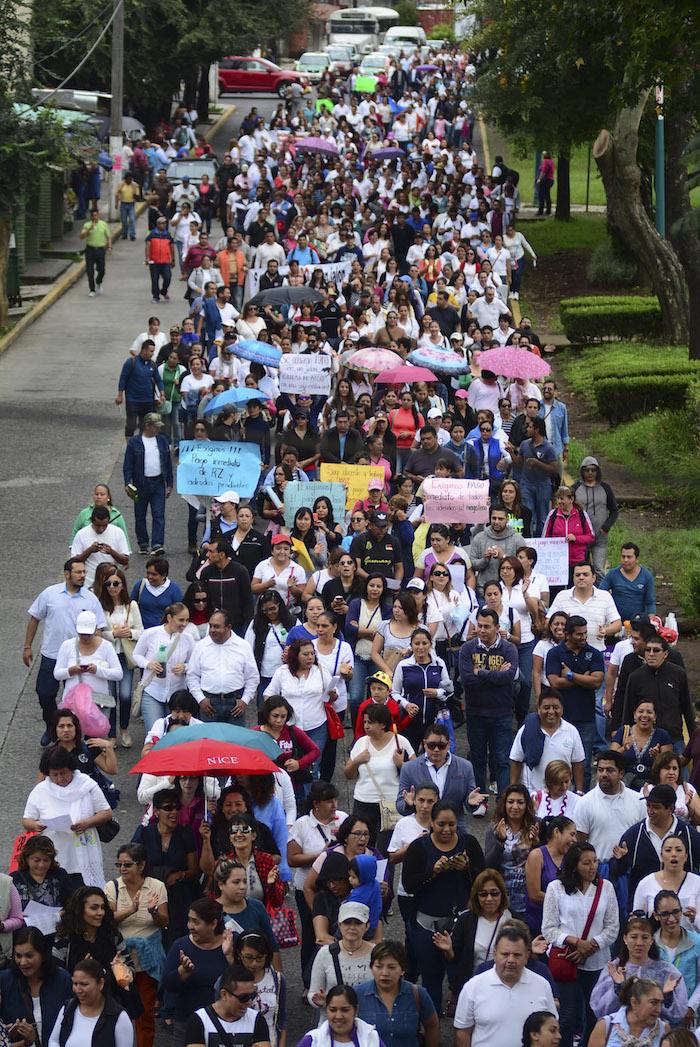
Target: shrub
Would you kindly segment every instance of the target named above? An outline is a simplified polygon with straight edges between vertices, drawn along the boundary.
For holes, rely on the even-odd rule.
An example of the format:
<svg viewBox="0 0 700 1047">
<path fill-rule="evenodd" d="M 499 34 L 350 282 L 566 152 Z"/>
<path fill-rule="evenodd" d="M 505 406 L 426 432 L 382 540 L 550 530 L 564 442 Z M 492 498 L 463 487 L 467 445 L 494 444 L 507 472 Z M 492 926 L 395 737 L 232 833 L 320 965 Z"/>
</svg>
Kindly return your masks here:
<svg viewBox="0 0 700 1047">
<path fill-rule="evenodd" d="M 417 26 L 419 23 L 419 15 L 415 4 L 410 0 L 399 0 L 395 5 L 396 14 L 399 16 L 399 25 L 408 26 Z"/>
<path fill-rule="evenodd" d="M 598 379 L 593 386 L 593 395 L 598 412 L 603 417 L 612 425 L 649 413 L 656 409 L 673 409 L 683 402 L 688 385 L 688 376 L 683 374 L 659 375 L 652 374 L 621 377 L 613 377 Z"/>
<path fill-rule="evenodd" d="M 592 295 L 561 299 L 560 304 L 560 313 L 562 321 L 566 320 L 568 312 L 585 306 L 606 307 L 617 305 L 626 305 L 633 306 L 640 301 L 657 301 L 653 297 L 645 298 L 639 295 Z"/>
<path fill-rule="evenodd" d="M 700 375 L 690 382 L 686 394 L 686 408 L 691 425 L 698 431 L 700 431 Z M 700 362 L 697 367 L 700 368 Z"/>
<path fill-rule="evenodd" d="M 434 25 L 427 34 L 427 40 L 440 40 L 444 39 L 454 43 L 456 39 L 455 29 L 453 24 L 448 22 L 441 22 Z"/>
<path fill-rule="evenodd" d="M 601 244 L 594 250 L 593 255 L 586 269 L 586 276 L 589 283 L 594 287 L 609 288 L 634 286 L 637 281 L 637 265 L 633 260 L 620 254 L 610 240 Z"/>
<path fill-rule="evenodd" d="M 644 373 L 666 374 L 687 368 L 689 363 L 687 347 L 667 346 L 636 341 L 608 343 L 603 347 L 597 346 L 568 350 L 562 354 L 564 376 L 571 392 L 583 397 L 587 402 L 592 402 L 592 379 Z"/>
<path fill-rule="evenodd" d="M 565 332 L 570 341 L 574 343 L 584 343 L 609 337 L 621 339 L 644 335 L 653 336 L 660 333 L 662 325 L 661 311 L 657 299 L 636 297 L 630 300 L 611 299 L 604 303 L 568 305 L 561 311 L 562 320 Z"/>
</svg>

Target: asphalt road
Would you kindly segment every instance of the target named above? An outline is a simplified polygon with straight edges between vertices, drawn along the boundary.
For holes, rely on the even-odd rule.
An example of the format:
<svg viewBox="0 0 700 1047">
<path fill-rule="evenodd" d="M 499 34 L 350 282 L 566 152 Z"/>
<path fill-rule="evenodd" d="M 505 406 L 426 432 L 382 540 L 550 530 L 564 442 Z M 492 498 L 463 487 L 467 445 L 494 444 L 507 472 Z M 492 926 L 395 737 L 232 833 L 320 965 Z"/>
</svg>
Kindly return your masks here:
<svg viewBox="0 0 700 1047">
<path fill-rule="evenodd" d="M 89 299 L 86 279 L 75 285 L 0 358 L 0 438 L 3 450 L 0 466 L 0 525 L 4 539 L 0 572 L 3 612 L 0 622 L 0 788 L 0 838 L 1 868 L 7 868 L 14 839 L 20 831 L 25 798 L 36 781 L 43 725 L 34 688 L 37 662 L 30 670 L 21 662 L 28 608 L 38 592 L 63 578 L 62 566 L 69 552 L 69 537 L 77 513 L 90 502 L 95 482 L 110 482 L 114 503 L 124 512 L 134 549 L 133 512 L 123 488 L 124 412 L 114 404 L 118 375 L 134 337 L 146 328 L 149 315 L 158 314 L 163 331 L 188 313 L 179 281 L 172 282 L 172 302 L 152 306 L 142 241 L 147 232 L 145 217 L 137 223 L 137 242 L 120 241 L 108 261 L 103 295 Z M 126 773 L 138 757 L 143 738 L 143 723 L 132 723 L 133 750 L 118 750 L 121 803 L 116 815 L 123 828 L 115 842 L 104 847 L 105 874 L 110 877 L 118 845 L 131 837 L 144 811 L 136 801 L 136 778 Z M 174 579 L 182 583 L 191 558 L 187 555 L 187 509 L 183 500 L 173 493 L 166 510 L 166 552 Z M 284 956 L 289 1000 L 288 1044 L 295 1045 L 313 1021 L 312 1010 L 299 1004 L 301 985 L 297 950 Z M 252 104 L 267 118 L 275 110 L 275 96 L 225 96 L 223 103 L 235 102 L 237 110 L 214 139 L 213 146 L 220 158 Z M 339 807 L 351 810 L 352 791 L 342 774 L 348 746 L 339 743 L 336 779 L 340 792 Z M 133 554 L 127 576 L 130 586 L 141 576 L 145 558 Z M 385 936 L 403 939 L 403 927 L 397 911 Z M 452 1042 L 451 1024 L 443 1022 L 442 1042 Z M 159 1030 L 156 1047 L 166 1044 L 169 1038 Z M 464 752 L 465 736 L 461 731 L 457 751 Z M 484 824 L 473 823 L 481 838 Z M 40 634 L 33 648 L 38 659 Z"/>
</svg>

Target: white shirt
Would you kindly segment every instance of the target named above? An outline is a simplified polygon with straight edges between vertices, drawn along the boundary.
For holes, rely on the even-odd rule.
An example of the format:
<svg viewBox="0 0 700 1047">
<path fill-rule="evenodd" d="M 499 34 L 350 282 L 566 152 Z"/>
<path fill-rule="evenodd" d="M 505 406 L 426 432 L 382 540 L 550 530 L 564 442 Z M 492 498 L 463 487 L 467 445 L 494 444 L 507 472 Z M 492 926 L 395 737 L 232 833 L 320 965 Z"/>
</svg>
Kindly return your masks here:
<svg viewBox="0 0 700 1047">
<path fill-rule="evenodd" d="M 687 930 L 696 932 L 698 928 L 698 920 L 700 916 L 700 876 L 689 871 L 685 876 L 678 891 L 676 892 L 683 910 L 690 906 L 696 910 L 696 923 L 691 922 L 685 915 L 681 917 L 681 925 Z M 654 911 L 654 901 L 658 893 L 665 888 L 659 884 L 653 872 L 643 878 L 638 884 L 634 894 L 632 911 L 644 910 L 651 916 Z"/>
<path fill-rule="evenodd" d="M 196 641 L 190 632 L 169 635 L 163 624 L 145 630 L 137 642 L 133 655 L 133 659 L 139 667 L 146 670 L 142 675 L 144 680 L 150 678 L 151 670 L 146 668 L 149 661 L 155 661 L 160 646 L 164 645 L 169 651 L 179 634 L 180 638 L 176 649 L 165 665 L 165 672 L 153 677 L 145 689 L 157 701 L 166 703 L 175 690 L 182 689 L 185 684 L 185 674 L 178 675 L 173 672 L 172 666 L 187 662 L 194 648 Z"/>
<path fill-rule="evenodd" d="M 66 1041 L 66 1047 L 83 1047 L 91 1043 L 100 1016 L 90 1017 L 83 1017 L 78 1006 L 75 1011 L 71 1032 Z M 134 1039 L 134 1029 L 131 1021 L 125 1011 L 121 1011 L 116 1022 L 114 1033 L 114 1047 L 133 1047 Z M 61 1007 L 49 1040 L 49 1047 L 59 1047 L 60 1042 L 59 1037 L 66 1007 Z"/>
<path fill-rule="evenodd" d="M 121 529 L 113 524 L 108 524 L 104 531 L 100 533 L 94 530 L 91 523 L 77 531 L 71 547 L 71 555 L 76 557 L 80 555 L 95 542 L 106 544 L 112 547 L 118 553 L 128 555 L 129 551 L 125 535 Z M 86 585 L 91 586 L 94 580 L 96 569 L 100 563 L 110 563 L 117 566 L 118 562 L 111 555 L 103 551 L 99 550 L 90 554 L 84 562 L 86 569 Z"/>
<path fill-rule="evenodd" d="M 337 809 L 334 819 L 327 824 L 319 822 L 312 813 L 298 818 L 289 831 L 288 840 L 298 844 L 303 854 L 316 854 L 325 850 L 328 844 L 334 843 L 339 827 L 348 816 L 346 812 Z M 294 868 L 294 888 L 301 890 L 312 866 Z"/>
<path fill-rule="evenodd" d="M 262 658 L 259 668 L 262 679 L 271 679 L 275 672 L 282 664 L 282 655 L 286 644 L 287 632 L 281 624 L 269 626 L 264 642 Z M 252 621 L 247 629 L 244 637 L 254 651 L 255 648 L 255 635 L 254 624 Z"/>
<path fill-rule="evenodd" d="M 146 477 L 155 477 L 160 475 L 162 471 L 157 436 L 149 437 L 142 434 L 142 439 L 144 447 L 144 473 Z"/>
<path fill-rule="evenodd" d="M 416 815 L 412 814 L 401 818 L 395 825 L 387 850 L 389 854 L 399 851 L 429 831 L 422 828 L 417 820 Z M 402 874 L 396 894 L 406 897 L 411 897 L 403 886 Z"/>
<path fill-rule="evenodd" d="M 640 820 L 639 793 L 630 789 L 622 783 L 620 794 L 606 795 L 597 785 L 582 798 L 576 806 L 575 819 L 577 830 L 587 834 L 587 839 L 594 847 L 599 861 L 609 861 L 612 857 L 612 848 L 617 844 L 625 831 Z"/>
<path fill-rule="evenodd" d="M 659 836 L 652 827 L 648 815 L 644 820 L 645 829 L 660 861 L 662 848 L 664 842 L 667 837 L 676 833 L 678 824 L 678 819 L 674 816 L 673 821 L 670 828 L 663 836 Z"/>
<path fill-rule="evenodd" d="M 579 888 L 572 894 L 567 894 L 560 880 L 554 880 L 547 886 L 543 908 L 542 933 L 547 940 L 563 948 L 566 936 L 580 937 L 586 925 L 596 892 L 596 886 L 591 882 L 583 893 Z M 604 880 L 598 905 L 592 921 L 588 937 L 597 941 L 600 947 L 580 965 L 583 970 L 594 972 L 605 968 L 610 958 L 610 948 L 616 939 L 619 929 L 619 912 L 617 898 L 610 880 Z"/>
<path fill-rule="evenodd" d="M 139 355 L 143 342 L 151 338 L 155 344 L 155 352 L 157 353 L 169 340 L 168 335 L 164 332 L 160 331 L 156 334 L 152 334 L 148 331 L 144 331 L 138 335 L 132 344 L 129 351 L 133 355 Z"/>
<path fill-rule="evenodd" d="M 598 639 L 598 629 L 601 624 L 607 627 L 620 618 L 620 614 L 610 593 L 594 586 L 591 596 L 583 602 L 575 597 L 576 591 L 575 587 L 561 591 L 554 599 L 547 613 L 547 618 L 551 618 L 556 611 L 564 611 L 569 615 L 579 615 L 586 619 L 588 627 L 587 643 L 601 652 L 605 650 L 605 639 Z"/>
<path fill-rule="evenodd" d="M 306 733 L 326 723 L 326 714 L 324 703 L 328 699 L 327 694 L 331 675 L 321 666 L 313 665 L 307 677 L 298 677 L 289 671 L 288 666 L 284 665 L 277 669 L 264 693 L 265 698 L 275 695 L 280 695 L 286 699 L 294 710 L 294 724 Z"/>
<path fill-rule="evenodd" d="M 343 713 L 347 707 L 347 682 L 339 673 L 339 668 L 343 663 L 348 662 L 354 667 L 354 654 L 352 649 L 346 641 L 336 640 L 333 650 L 330 654 L 321 654 L 318 649 L 318 641 L 316 637 L 312 642 L 316 652 L 318 663 L 326 669 L 329 675 L 333 680 L 333 687 L 339 695 L 333 704 L 336 712 Z"/>
<path fill-rule="evenodd" d="M 409 741 L 401 735 L 396 735 L 396 744 L 391 733 L 386 736 L 390 741 L 381 749 L 376 748 L 366 736 L 359 739 L 353 746 L 349 755 L 352 760 L 365 751 L 370 752 L 370 762 L 358 765 L 358 777 L 352 797 L 359 802 L 378 804 L 381 798 L 368 770 L 371 766 L 372 772 L 385 799 L 392 801 L 395 799 L 399 780 L 399 769 L 396 765 L 393 758 L 398 746 L 408 752 L 409 757 L 415 754 Z"/>
<path fill-rule="evenodd" d="M 454 1026 L 458 1029 L 472 1029 L 471 1047 L 521 1047 L 523 1024 L 534 1011 L 545 1011 L 557 1014 L 550 985 L 544 978 L 524 968 L 519 982 L 511 987 L 502 982 L 495 968 L 475 976 L 466 983 L 460 992 L 454 1018 Z"/>
<path fill-rule="evenodd" d="M 275 578 L 274 588 L 280 595 L 287 606 L 294 604 L 295 599 L 289 591 L 290 585 L 305 585 L 307 578 L 307 573 L 302 567 L 293 561 L 280 573 L 276 574 L 269 560 L 260 561 L 254 571 L 253 578 L 265 582 L 271 578 Z"/>
<path fill-rule="evenodd" d="M 526 756 L 521 742 L 525 728 L 524 724 L 517 732 L 510 753 L 510 759 L 522 763 L 521 780 L 529 791 L 545 790 L 544 774 L 548 764 L 554 760 L 562 760 L 570 766 L 583 761 L 585 757 L 584 747 L 578 731 L 574 726 L 562 718 L 560 725 L 552 735 L 543 730 L 545 742 L 541 760 L 535 767 L 531 768 L 524 762 Z"/>
<path fill-rule="evenodd" d="M 470 311 L 480 327 L 486 324 L 490 325 L 494 330 L 498 328 L 498 322 L 500 316 L 508 313 L 508 308 L 496 294 L 490 304 L 485 297 L 479 298 L 472 304 Z"/>
<path fill-rule="evenodd" d="M 106 640 L 102 640 L 93 655 L 80 654 L 77 645 L 77 637 L 64 641 L 59 650 L 53 676 L 58 680 L 70 680 L 70 685 L 85 682 L 91 686 L 96 701 L 99 705 L 99 694 L 108 694 L 108 682 L 122 680 L 123 670 L 113 645 Z M 76 665 L 95 663 L 97 670 L 96 674 L 88 673 L 69 676 L 68 669 Z"/>
<path fill-rule="evenodd" d="M 270 260 L 277 260 L 280 265 L 285 265 L 286 261 L 286 256 L 283 248 L 279 243 L 275 242 L 269 245 L 265 243 L 260 244 L 256 250 L 254 258 L 256 268 L 267 268 L 267 265 Z"/>
<path fill-rule="evenodd" d="M 205 699 L 205 692 L 218 695 L 243 690 L 242 699 L 247 705 L 254 696 L 260 679 L 252 648 L 247 642 L 232 632 L 231 636 L 222 644 L 215 643 L 209 635 L 196 644 L 187 667 L 187 687 L 200 705 Z"/>
</svg>

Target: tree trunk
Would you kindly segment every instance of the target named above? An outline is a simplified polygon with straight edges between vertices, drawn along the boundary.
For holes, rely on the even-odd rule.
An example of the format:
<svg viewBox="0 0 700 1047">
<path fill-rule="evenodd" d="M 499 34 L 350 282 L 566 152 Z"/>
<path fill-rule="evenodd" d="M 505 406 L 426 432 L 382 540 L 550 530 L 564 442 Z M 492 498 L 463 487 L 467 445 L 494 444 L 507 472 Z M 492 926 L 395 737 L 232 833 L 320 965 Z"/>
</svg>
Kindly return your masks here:
<svg viewBox="0 0 700 1047">
<path fill-rule="evenodd" d="M 209 118 L 209 76 L 210 64 L 200 67 L 199 89 L 196 108 L 200 122 L 206 122 Z"/>
<path fill-rule="evenodd" d="M 672 344 L 689 344 L 689 304 L 683 268 L 670 242 L 659 235 L 644 209 L 640 191 L 641 173 L 637 160 L 640 121 L 649 93 L 647 89 L 642 93 L 636 106 L 623 108 L 618 114 L 613 135 L 606 130 L 601 131 L 593 147 L 593 155 L 601 174 L 606 193 L 608 222 L 625 238 L 630 251 L 647 273 L 660 304 L 665 335 Z"/>
<path fill-rule="evenodd" d="M 0 328 L 4 327 L 8 320 L 8 303 L 6 291 L 6 281 L 9 258 L 10 242 L 12 230 L 12 214 L 6 213 L 0 216 Z"/>
<path fill-rule="evenodd" d="M 675 225 L 692 210 L 687 184 L 688 171 L 684 156 L 684 152 L 694 131 L 694 108 L 687 81 L 673 90 L 666 108 L 666 140 L 667 222 L 670 239 L 683 266 L 687 281 L 690 321 L 689 352 L 690 359 L 700 359 L 700 242 L 696 229 L 691 225 L 684 223 L 679 227 Z"/>
<path fill-rule="evenodd" d="M 569 221 L 571 216 L 570 209 L 570 151 L 564 153 L 559 153 L 557 161 L 557 197 L 555 213 L 555 219 L 562 221 Z"/>
</svg>

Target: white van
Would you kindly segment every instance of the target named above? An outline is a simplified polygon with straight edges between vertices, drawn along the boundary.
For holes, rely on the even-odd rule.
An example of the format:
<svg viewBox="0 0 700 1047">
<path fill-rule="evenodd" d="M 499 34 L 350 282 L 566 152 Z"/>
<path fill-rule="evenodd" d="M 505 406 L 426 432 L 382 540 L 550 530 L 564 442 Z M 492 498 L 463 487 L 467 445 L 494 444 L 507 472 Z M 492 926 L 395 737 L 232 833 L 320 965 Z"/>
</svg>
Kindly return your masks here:
<svg viewBox="0 0 700 1047">
<path fill-rule="evenodd" d="M 426 34 L 423 28 L 419 26 L 395 26 L 388 29 L 385 35 L 383 43 L 399 46 L 405 54 L 410 54 L 418 48 L 427 44 Z"/>
</svg>

